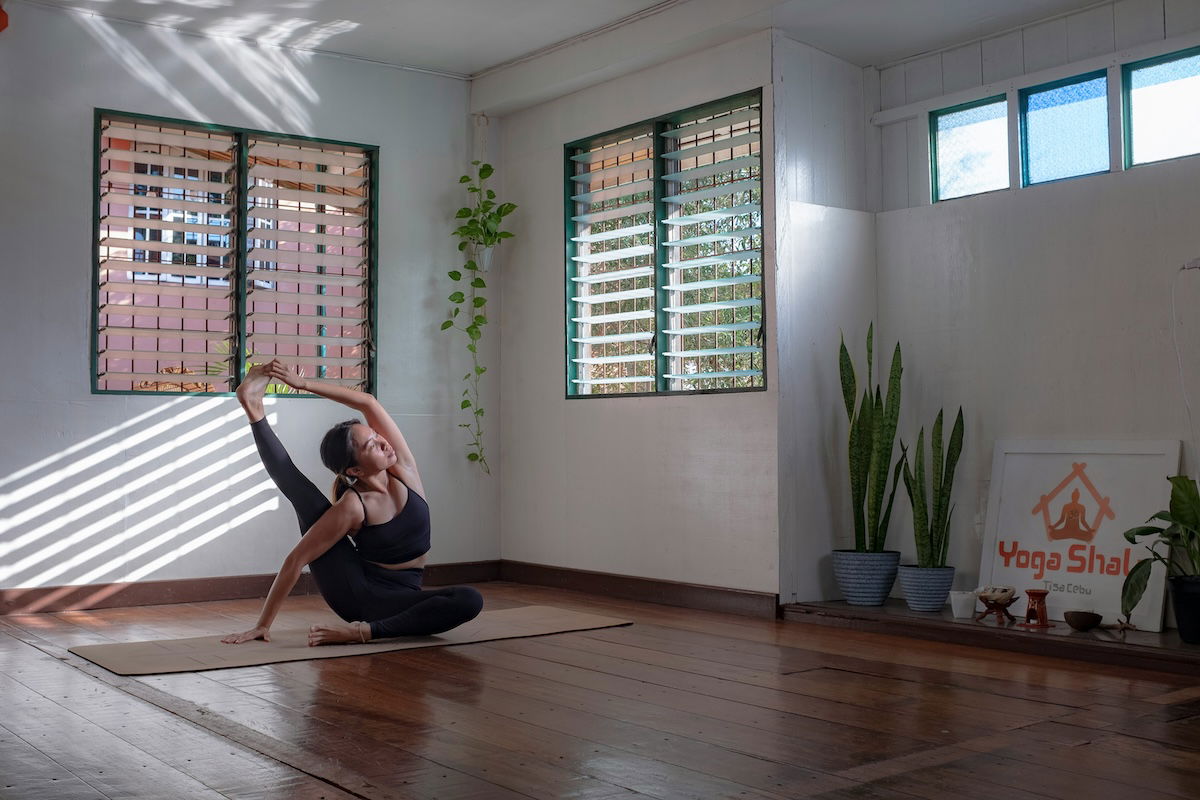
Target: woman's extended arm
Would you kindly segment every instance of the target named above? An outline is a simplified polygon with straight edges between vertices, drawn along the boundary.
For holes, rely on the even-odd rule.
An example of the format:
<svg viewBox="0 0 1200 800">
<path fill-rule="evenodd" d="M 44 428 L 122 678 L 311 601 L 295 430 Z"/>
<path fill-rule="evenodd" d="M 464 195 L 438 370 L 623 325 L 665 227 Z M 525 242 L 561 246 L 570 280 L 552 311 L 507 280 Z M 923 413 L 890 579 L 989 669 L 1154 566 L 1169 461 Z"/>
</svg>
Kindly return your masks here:
<svg viewBox="0 0 1200 800">
<path fill-rule="evenodd" d="M 347 406 L 363 414 L 367 424 L 386 440 L 396 452 L 398 462 L 388 471 L 395 471 L 406 484 L 418 489 L 419 494 L 424 494 L 414 456 L 395 422 L 375 397 L 368 393 L 326 382 L 301 376 L 295 370 L 278 360 L 274 360 L 268 366 L 271 377 L 298 389 L 308 391 Z"/>
<path fill-rule="evenodd" d="M 336 503 L 313 524 L 286 558 L 271 587 L 265 600 L 258 620 L 254 628 L 238 634 L 232 634 L 223 638 L 221 642 L 237 644 L 259 638 L 270 642 L 269 631 L 285 599 L 298 581 L 302 568 L 325 553 L 346 533 L 361 526 L 364 517 L 361 505 L 350 502 L 344 495 L 342 500 Z"/>
</svg>

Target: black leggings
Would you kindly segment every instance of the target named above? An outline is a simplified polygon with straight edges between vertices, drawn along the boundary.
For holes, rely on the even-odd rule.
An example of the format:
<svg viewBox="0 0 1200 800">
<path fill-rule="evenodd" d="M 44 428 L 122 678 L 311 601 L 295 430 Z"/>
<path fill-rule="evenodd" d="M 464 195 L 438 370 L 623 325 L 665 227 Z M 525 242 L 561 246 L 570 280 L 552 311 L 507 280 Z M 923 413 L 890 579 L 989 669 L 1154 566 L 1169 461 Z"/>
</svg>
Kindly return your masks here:
<svg viewBox="0 0 1200 800">
<path fill-rule="evenodd" d="M 482 596 L 472 587 L 450 587 L 434 590 L 421 590 L 422 569 L 391 570 L 363 560 L 348 537 L 344 537 L 308 566 L 324 599 L 333 611 L 345 621 L 369 621 L 372 638 L 430 635 L 447 631 L 476 617 L 482 608 Z M 257 449 L 268 474 L 295 509 L 302 535 L 331 507 L 331 503 L 317 487 L 297 469 L 265 418 L 251 424 Z"/>
</svg>

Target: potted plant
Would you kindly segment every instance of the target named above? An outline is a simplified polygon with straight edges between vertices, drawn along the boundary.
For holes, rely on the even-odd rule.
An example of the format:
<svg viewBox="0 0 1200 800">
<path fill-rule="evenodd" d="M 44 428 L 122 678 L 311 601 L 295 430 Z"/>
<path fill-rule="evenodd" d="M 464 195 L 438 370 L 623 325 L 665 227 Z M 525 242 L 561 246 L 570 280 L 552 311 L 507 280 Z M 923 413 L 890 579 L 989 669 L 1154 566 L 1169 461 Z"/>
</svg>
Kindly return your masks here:
<svg viewBox="0 0 1200 800">
<path fill-rule="evenodd" d="M 902 453 L 891 472 L 891 487 L 888 493 L 887 485 L 900 408 L 902 360 L 899 342 L 895 347 L 889 372 L 886 399 L 878 384 L 871 388 L 873 369 L 873 323 L 867 331 L 867 362 L 862 395 L 859 399 L 855 370 L 843 338 L 839 349 L 839 369 L 849 428 L 848 441 L 849 473 L 855 533 L 855 550 L 835 550 L 832 555 L 835 578 L 847 602 L 854 605 L 883 605 L 895 580 L 900 553 L 884 549 L 894 499 L 904 457 Z M 886 492 L 888 496 L 885 509 L 882 503 Z"/>
<path fill-rule="evenodd" d="M 1196 481 L 1183 475 L 1168 478 L 1172 486 L 1169 509 L 1155 514 L 1147 522 L 1159 520 L 1164 526 L 1148 525 L 1131 528 L 1123 534 L 1132 545 L 1145 536 L 1151 538 L 1146 548 L 1151 555 L 1138 561 L 1126 576 L 1122 591 L 1122 613 L 1125 619 L 1121 627 L 1131 627 L 1127 621 L 1145 592 L 1153 565 L 1157 562 L 1166 567 L 1171 597 L 1180 636 L 1185 643 L 1200 644 L 1200 493 Z"/>
<path fill-rule="evenodd" d="M 931 431 L 932 483 L 927 486 L 924 449 L 924 428 L 920 430 L 916 444 L 914 469 L 910 470 L 906 457 L 903 466 L 904 483 L 911 505 L 918 564 L 900 566 L 898 574 L 908 607 L 915 611 L 940 611 L 946 602 L 954 577 L 954 567 L 946 565 L 949 539 L 949 530 L 953 509 L 950 501 L 955 471 L 962 447 L 963 431 L 963 415 L 960 407 L 944 453 L 942 436 L 943 426 L 943 411 L 939 410 Z M 906 452 L 902 442 L 902 452 Z"/>
<path fill-rule="evenodd" d="M 473 204 L 459 209 L 455 218 L 461 222 L 453 233 L 460 240 L 457 248 L 467 256 L 462 270 L 450 270 L 447 276 L 457 284 L 467 280 L 466 289 L 457 289 L 447 297 L 452 304 L 448 318 L 440 324 L 442 330 L 455 329 L 465 334 L 473 369 L 462 378 L 468 384 L 462 393 L 459 409 L 470 414 L 470 422 L 458 424 L 470 434 L 467 457 L 489 475 L 490 470 L 484 451 L 482 425 L 484 410 L 480 403 L 479 381 L 487 368 L 479 363 L 478 343 L 482 335 L 482 329 L 488 322 L 484 307 L 487 301 L 481 291 L 487 288 L 486 280 L 478 273 L 488 271 L 495 246 L 501 241 L 513 237 L 512 233 L 501 229 L 502 220 L 516 209 L 515 203 L 497 203 L 495 192 L 485 187 L 485 182 L 495 171 L 490 164 L 472 161 L 477 173 L 460 177 L 459 184 L 468 184 L 467 190 L 474 197 Z M 465 308 L 466 316 L 459 318 Z"/>
</svg>

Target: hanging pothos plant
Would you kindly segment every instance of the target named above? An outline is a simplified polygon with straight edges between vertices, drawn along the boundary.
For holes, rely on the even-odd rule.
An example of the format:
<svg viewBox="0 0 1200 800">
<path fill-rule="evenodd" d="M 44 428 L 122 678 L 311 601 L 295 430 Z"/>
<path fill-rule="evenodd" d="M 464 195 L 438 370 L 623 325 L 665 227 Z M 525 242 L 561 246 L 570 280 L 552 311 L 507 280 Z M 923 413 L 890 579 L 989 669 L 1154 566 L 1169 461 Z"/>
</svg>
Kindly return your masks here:
<svg viewBox="0 0 1200 800">
<path fill-rule="evenodd" d="M 456 283 L 467 282 L 465 288 L 454 291 L 448 298 L 452 305 L 448 317 L 441 325 L 442 330 L 454 329 L 462 331 L 467 337 L 467 347 L 472 359 L 472 371 L 463 377 L 467 385 L 462 394 L 460 409 L 471 413 L 471 422 L 459 423 L 459 428 L 466 428 L 471 436 L 467 456 L 468 460 L 478 463 L 485 473 L 491 474 L 484 451 L 482 424 L 484 409 L 480 404 L 479 380 L 487 368 L 479 363 L 478 343 L 482 335 L 482 329 L 488 322 L 485 308 L 487 300 L 482 291 L 488 287 L 480 273 L 488 271 L 494 247 L 502 240 L 513 237 L 513 233 L 499 229 L 503 219 L 517 209 L 513 203 L 497 203 L 494 191 L 486 188 L 485 182 L 495 171 L 490 164 L 472 161 L 476 176 L 462 175 L 459 184 L 469 184 L 467 190 L 473 196 L 472 205 L 460 208 L 455 215 L 462 222 L 453 234 L 460 239 L 458 249 L 467 256 L 462 270 L 452 270 L 447 275 Z"/>
</svg>

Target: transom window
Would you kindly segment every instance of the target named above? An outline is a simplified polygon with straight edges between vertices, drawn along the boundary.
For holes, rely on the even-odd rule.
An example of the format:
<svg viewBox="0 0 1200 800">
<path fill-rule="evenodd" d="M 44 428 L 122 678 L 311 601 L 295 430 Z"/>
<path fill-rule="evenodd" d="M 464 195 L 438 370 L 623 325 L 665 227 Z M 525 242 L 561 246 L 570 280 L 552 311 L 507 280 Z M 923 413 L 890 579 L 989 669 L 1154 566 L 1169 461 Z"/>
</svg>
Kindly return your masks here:
<svg viewBox="0 0 1200 800">
<path fill-rule="evenodd" d="M 765 384 L 763 339 L 761 97 L 756 91 L 566 145 L 567 193 L 567 396 L 653 394 L 762 389 Z"/>
<path fill-rule="evenodd" d="M 105 112 L 97 112 L 97 251 L 94 316 L 94 390 L 105 392 L 225 393 L 235 388 L 248 366 L 277 357 L 300 368 L 303 374 L 358 388 L 371 389 L 372 188 L 376 148 Z"/>
</svg>

